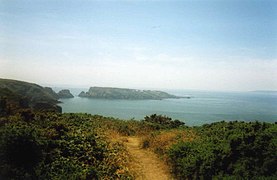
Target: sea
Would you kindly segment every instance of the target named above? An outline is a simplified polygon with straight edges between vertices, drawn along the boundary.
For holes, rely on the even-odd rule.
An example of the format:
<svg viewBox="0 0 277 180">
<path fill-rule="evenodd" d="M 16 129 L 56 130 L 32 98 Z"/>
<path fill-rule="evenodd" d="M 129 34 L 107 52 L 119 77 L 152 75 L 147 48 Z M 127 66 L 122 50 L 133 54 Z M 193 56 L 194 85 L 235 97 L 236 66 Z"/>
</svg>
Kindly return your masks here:
<svg viewBox="0 0 277 180">
<path fill-rule="evenodd" d="M 171 90 L 165 91 L 171 94 L 182 96 L 190 96 L 190 99 L 185 98 L 177 99 L 149 100 L 117 100 L 97 99 L 81 98 L 77 95 L 84 89 L 70 89 L 75 97 L 70 99 L 61 99 L 62 103 L 58 104 L 62 107 L 64 113 L 75 113 L 77 112 L 95 114 L 122 119 L 127 120 L 133 119 L 138 120 L 142 120 L 145 116 L 153 114 L 160 114 L 185 122 L 186 125 L 195 126 L 221 121 L 255 121 L 270 122 L 272 123 L 277 122 L 277 93 L 275 92 L 258 91 L 250 92 L 219 92 L 213 91 L 179 90 Z M 85 88 L 84 91 L 88 91 Z"/>
</svg>

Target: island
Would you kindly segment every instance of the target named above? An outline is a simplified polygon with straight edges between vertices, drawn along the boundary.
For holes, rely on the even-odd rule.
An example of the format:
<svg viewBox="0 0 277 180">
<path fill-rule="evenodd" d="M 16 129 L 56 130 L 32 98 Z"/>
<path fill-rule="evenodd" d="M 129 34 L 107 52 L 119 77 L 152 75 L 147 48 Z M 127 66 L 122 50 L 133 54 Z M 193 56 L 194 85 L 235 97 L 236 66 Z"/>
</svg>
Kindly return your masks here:
<svg viewBox="0 0 277 180">
<path fill-rule="evenodd" d="M 58 97 L 63 99 L 64 98 L 73 98 L 75 97 L 71 94 L 70 90 L 66 89 L 64 89 L 62 90 L 57 93 Z"/>
<path fill-rule="evenodd" d="M 130 89 L 124 88 L 104 87 L 90 87 L 89 91 L 87 92 L 82 91 L 79 95 L 79 97 L 83 97 L 99 99 L 118 99 L 137 100 L 160 100 L 170 98 L 176 98 L 174 99 L 183 98 L 191 98 L 189 97 L 184 97 L 172 95 L 168 93 L 162 91 L 150 90 L 144 90 Z"/>
</svg>

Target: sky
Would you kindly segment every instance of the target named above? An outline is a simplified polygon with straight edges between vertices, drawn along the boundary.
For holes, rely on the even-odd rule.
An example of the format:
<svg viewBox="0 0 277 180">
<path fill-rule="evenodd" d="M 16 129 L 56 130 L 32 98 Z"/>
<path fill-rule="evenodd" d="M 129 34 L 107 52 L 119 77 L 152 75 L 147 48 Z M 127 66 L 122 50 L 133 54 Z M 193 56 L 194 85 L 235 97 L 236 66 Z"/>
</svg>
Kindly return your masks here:
<svg viewBox="0 0 277 180">
<path fill-rule="evenodd" d="M 277 90 L 277 1 L 261 0 L 221 0 L 145 1 L 127 0 L 123 1 L 61 0 L 0 0 L 0 77 L 56 86 L 88 87 L 97 86 L 122 87 L 144 89 L 184 89 L 246 91 L 253 90 Z"/>
</svg>

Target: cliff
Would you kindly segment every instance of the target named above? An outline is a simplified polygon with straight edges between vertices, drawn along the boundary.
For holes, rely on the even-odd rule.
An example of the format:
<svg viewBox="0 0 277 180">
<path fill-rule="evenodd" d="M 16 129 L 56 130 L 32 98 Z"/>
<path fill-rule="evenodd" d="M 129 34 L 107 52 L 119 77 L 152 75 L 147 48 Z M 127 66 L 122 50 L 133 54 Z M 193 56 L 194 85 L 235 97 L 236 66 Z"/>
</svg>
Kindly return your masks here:
<svg viewBox="0 0 277 180">
<path fill-rule="evenodd" d="M 36 84 L 20 81 L 7 79 L 0 79 L 0 114 L 7 114 L 15 112 L 19 109 L 25 108 L 25 109 L 29 108 L 35 111 L 41 111 L 62 112 L 62 108 L 56 104 L 59 103 L 58 98 L 55 92 L 50 88 L 45 88 L 40 86 Z"/>
</svg>

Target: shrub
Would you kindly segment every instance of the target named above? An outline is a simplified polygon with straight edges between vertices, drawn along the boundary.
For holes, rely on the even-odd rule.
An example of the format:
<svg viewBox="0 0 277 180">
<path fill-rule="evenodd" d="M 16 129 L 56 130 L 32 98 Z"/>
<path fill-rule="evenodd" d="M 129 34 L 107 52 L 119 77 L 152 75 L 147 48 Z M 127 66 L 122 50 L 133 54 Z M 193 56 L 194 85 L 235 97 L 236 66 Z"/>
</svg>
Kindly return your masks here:
<svg viewBox="0 0 277 180">
<path fill-rule="evenodd" d="M 5 172 L 1 172 L 2 175 L 7 176 L 11 174 L 16 177 L 19 176 L 25 177 L 23 176 L 34 176 L 36 167 L 43 161 L 43 153 L 44 141 L 41 137 L 39 132 L 35 128 L 29 127 L 24 124 L 19 123 L 12 125 L 7 125 L 1 129 L 0 136 L 0 163 L 1 169 L 5 170 Z"/>
<path fill-rule="evenodd" d="M 156 125 L 157 129 L 158 129 L 175 128 L 180 127 L 185 125 L 185 123 L 178 120 L 173 120 L 169 117 L 160 115 L 153 114 L 149 116 L 147 116 L 143 119 L 145 120 L 143 121 L 148 122 Z"/>
<path fill-rule="evenodd" d="M 19 114 L 3 118 L 0 118 L 0 178 L 15 179 L 111 179 L 127 179 L 131 177 L 130 173 L 126 167 L 126 159 L 128 158 L 123 147 L 119 144 L 112 144 L 100 129 L 101 125 L 105 127 L 107 122 L 113 122 L 113 118 L 106 118 L 99 116 L 93 116 L 85 114 L 75 114 L 35 113 L 31 120 Z"/>
<path fill-rule="evenodd" d="M 173 172 L 177 178 L 181 177 L 191 179 L 199 179 L 197 178 L 210 179 L 216 177 L 221 179 L 228 177 L 252 179 L 255 178 L 272 178 L 277 176 L 277 145 L 277 135 L 277 126 L 273 124 L 257 123 L 232 122 L 228 123 L 224 122 L 220 122 L 200 127 L 197 130 L 201 138 L 190 142 L 181 142 L 171 147 L 168 153 Z"/>
</svg>

